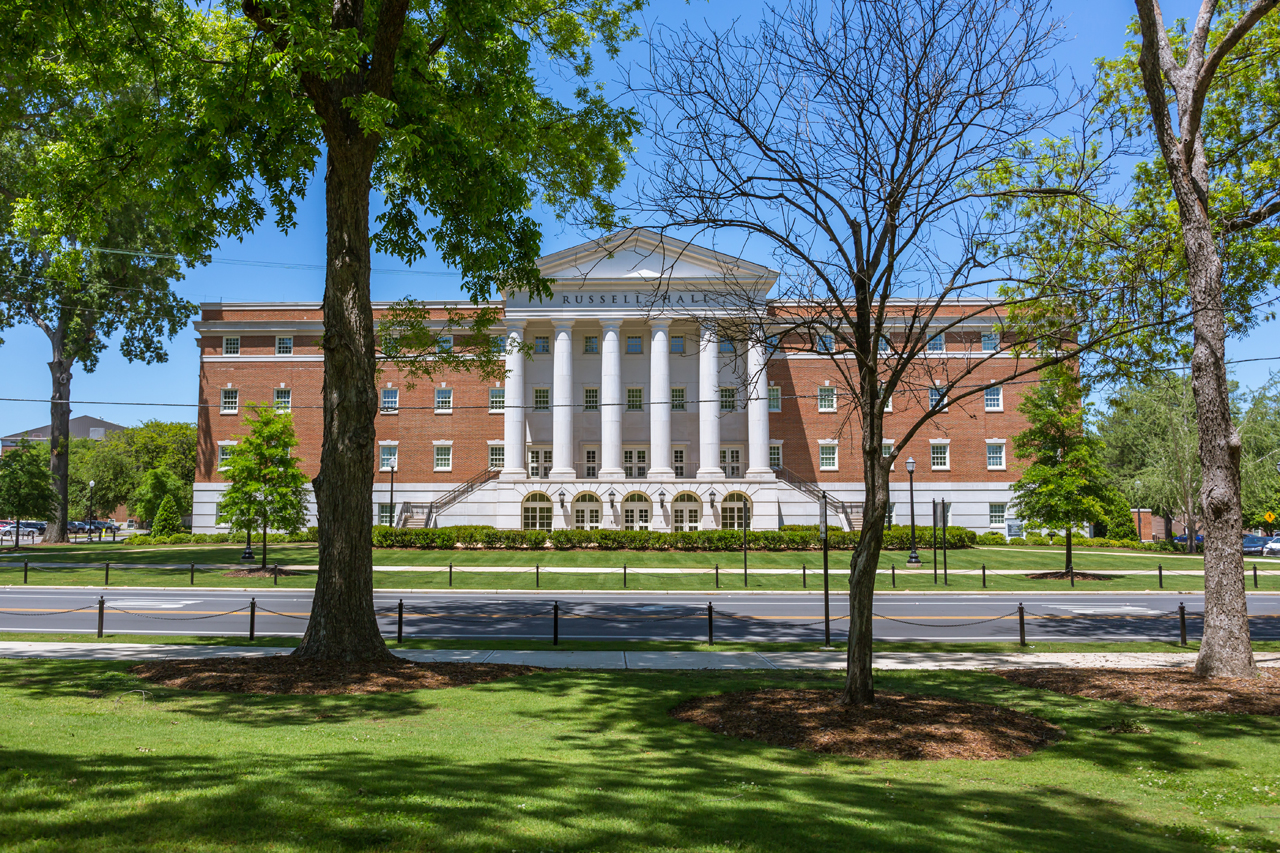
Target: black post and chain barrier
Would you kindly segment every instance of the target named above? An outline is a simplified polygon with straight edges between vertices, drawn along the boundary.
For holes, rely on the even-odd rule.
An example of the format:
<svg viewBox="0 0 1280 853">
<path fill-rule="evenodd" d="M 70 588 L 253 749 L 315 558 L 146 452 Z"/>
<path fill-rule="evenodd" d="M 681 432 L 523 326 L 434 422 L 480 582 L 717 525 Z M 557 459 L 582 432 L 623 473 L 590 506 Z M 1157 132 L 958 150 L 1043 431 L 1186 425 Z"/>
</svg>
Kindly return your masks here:
<svg viewBox="0 0 1280 853">
<path fill-rule="evenodd" d="M 403 599 L 400 599 L 398 603 L 397 628 L 397 644 L 402 643 L 403 639 L 404 611 L 404 604 Z"/>
<path fill-rule="evenodd" d="M 1024 647 L 1028 644 L 1026 642 L 1025 621 L 1025 610 L 1021 601 L 1018 605 L 1019 632 L 1020 646 Z"/>
<path fill-rule="evenodd" d="M 540 563 L 535 563 L 535 587 L 540 589 Z M 624 580 L 625 578 L 625 563 L 624 565 Z"/>
<path fill-rule="evenodd" d="M 97 638 L 102 638 L 104 630 L 105 604 L 105 600 L 104 597 L 100 596 L 98 607 Z"/>
<path fill-rule="evenodd" d="M 28 583 L 28 579 L 29 561 L 24 558 L 23 567 L 23 583 L 26 584 Z M 1256 566 L 1255 568 L 1255 581 L 1256 579 Z"/>
<path fill-rule="evenodd" d="M 255 639 L 256 629 L 256 598 L 251 598 L 250 606 L 249 629 L 249 638 L 251 641 Z"/>
<path fill-rule="evenodd" d="M 1067 571 L 1069 576 L 1071 589 L 1075 587 L 1075 576 L 1073 564 L 1068 564 L 1068 568 Z"/>
<path fill-rule="evenodd" d="M 627 573 L 627 566 L 625 562 L 622 565 L 622 576 L 624 589 L 628 588 Z"/>
<path fill-rule="evenodd" d="M 715 565 L 715 588 L 720 589 L 719 570 L 718 561 Z"/>
<path fill-rule="evenodd" d="M 190 585 L 194 586 L 195 565 L 194 562 L 190 564 Z"/>
<path fill-rule="evenodd" d="M 714 632 L 713 621 L 714 611 L 712 603 L 708 601 L 707 610 L 707 640 L 708 646 L 712 646 L 714 643 Z"/>
<path fill-rule="evenodd" d="M 108 560 L 105 564 L 104 581 L 104 586 L 109 586 L 110 568 L 110 563 Z"/>
<path fill-rule="evenodd" d="M 807 565 L 802 562 L 802 588 L 807 589 Z"/>
<path fill-rule="evenodd" d="M 559 630 L 558 626 L 559 616 L 559 605 L 557 600 L 553 604 L 552 614 L 553 616 L 553 645 L 558 645 L 559 639 Z"/>
<path fill-rule="evenodd" d="M 1185 605 L 1180 602 L 1178 609 L 1179 620 L 1180 624 L 1180 646 L 1187 646 L 1186 616 Z"/>
<path fill-rule="evenodd" d="M 896 589 L 896 563 L 891 563 L 891 587 Z"/>
<path fill-rule="evenodd" d="M 987 588 L 987 584 L 986 569 L 985 563 L 983 563 L 981 567 L 982 575 L 982 588 Z"/>
<path fill-rule="evenodd" d="M 1163 589 L 1163 568 L 1162 564 L 1158 564 L 1157 572 L 1158 576 L 1158 584 L 1160 589 Z"/>
<path fill-rule="evenodd" d="M 1252 565 L 1253 580 L 1253 584 L 1256 590 L 1258 587 L 1258 573 L 1256 563 Z"/>
</svg>

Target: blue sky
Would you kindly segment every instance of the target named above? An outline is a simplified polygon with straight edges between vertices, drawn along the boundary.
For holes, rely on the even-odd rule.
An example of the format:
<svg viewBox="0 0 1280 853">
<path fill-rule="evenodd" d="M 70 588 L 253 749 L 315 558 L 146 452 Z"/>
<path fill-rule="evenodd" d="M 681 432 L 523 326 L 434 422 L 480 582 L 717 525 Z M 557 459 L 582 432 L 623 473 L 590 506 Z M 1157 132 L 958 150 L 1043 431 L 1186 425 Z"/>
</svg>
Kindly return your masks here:
<svg viewBox="0 0 1280 853">
<path fill-rule="evenodd" d="M 266 222 L 242 240 L 226 240 L 208 266 L 189 271 L 175 289 L 191 301 L 317 301 L 323 296 L 325 231 L 322 182 L 317 179 L 299 211 L 297 228 L 285 235 Z M 150 418 L 194 421 L 195 408 L 133 405 L 123 403 L 193 404 L 197 396 L 198 360 L 194 332 L 189 328 L 169 343 L 169 362 L 157 365 L 130 364 L 114 348 L 103 356 L 95 374 L 76 369 L 72 385 L 73 400 L 96 401 L 74 404 L 73 416 L 92 415 L 129 426 Z M 49 423 L 48 339 L 33 327 L 19 327 L 4 333 L 5 343 L 0 349 L 0 396 L 37 401 L 0 403 L 0 435 Z M 1110 0 L 1074 0 L 1056 4 L 1057 13 L 1065 18 L 1070 40 L 1061 47 L 1057 60 L 1064 73 L 1087 79 L 1095 57 L 1117 55 L 1122 49 L 1132 4 Z M 388 271 L 372 276 L 372 298 L 387 301 L 408 295 L 426 299 L 447 299 L 459 295 L 458 281 L 437 258 L 429 257 L 414 266 L 414 271 L 437 275 L 404 274 L 407 267 L 395 258 L 375 255 L 373 268 Z M 656 25 L 677 26 L 688 20 L 696 25 L 723 28 L 736 17 L 744 28 L 753 28 L 763 6 L 758 0 L 690 0 L 654 0 L 641 21 L 646 32 Z M 613 97 L 624 98 L 623 80 L 629 68 L 641 69 L 647 58 L 643 44 L 632 44 L 613 67 L 602 63 L 598 70 Z M 1280 323 L 1270 323 L 1256 331 L 1248 340 L 1228 342 L 1228 359 L 1244 359 L 1273 355 Z M 549 253 L 580 243 L 592 236 L 564 227 L 544 216 L 544 253 Z M 1234 376 L 1248 387 L 1262 384 L 1275 362 L 1237 365 Z M 1192 15 L 1198 3 L 1166 2 L 1165 15 Z M 747 258 L 768 264 L 767 251 L 761 246 Z M 242 265 L 234 260 L 305 267 Z M 638 157 L 644 158 L 643 139 Z"/>
</svg>

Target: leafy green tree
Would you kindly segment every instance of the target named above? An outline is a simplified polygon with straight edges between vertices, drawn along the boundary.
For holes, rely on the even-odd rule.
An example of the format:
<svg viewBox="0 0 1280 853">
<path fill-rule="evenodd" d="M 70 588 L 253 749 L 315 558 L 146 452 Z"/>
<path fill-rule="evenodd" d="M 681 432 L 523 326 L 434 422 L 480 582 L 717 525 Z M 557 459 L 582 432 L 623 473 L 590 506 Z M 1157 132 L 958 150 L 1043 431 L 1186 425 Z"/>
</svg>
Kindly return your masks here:
<svg viewBox="0 0 1280 853">
<path fill-rule="evenodd" d="M 183 532 L 183 528 L 176 504 L 171 495 L 166 495 L 160 504 L 156 512 L 150 530 L 152 536 L 167 536 Z"/>
<path fill-rule="evenodd" d="M 1107 489 L 1106 497 L 1104 503 L 1106 512 L 1104 520 L 1106 538 L 1121 541 L 1135 541 L 1139 539 L 1137 528 L 1133 516 L 1131 503 L 1123 491 L 1111 484 Z"/>
<path fill-rule="evenodd" d="M 1265 515 L 1270 511 L 1275 519 L 1280 519 L 1280 474 L 1276 467 L 1280 460 L 1280 393 L 1274 392 L 1274 380 L 1241 406 L 1243 413 L 1239 420 L 1242 443 L 1241 463 L 1243 516 L 1246 527 L 1273 531 L 1280 528 L 1280 521 L 1266 521 Z"/>
<path fill-rule="evenodd" d="M 1077 378 L 1067 367 L 1055 366 L 1044 371 L 1040 382 L 1024 397 L 1018 409 L 1028 419 L 1029 427 L 1013 439 L 1015 456 L 1030 463 L 1015 486 L 1014 512 L 1029 526 L 1066 530 L 1065 569 L 1073 572 L 1072 533 L 1077 526 L 1106 521 L 1109 495 L 1109 476 L 1101 461 L 1101 442 L 1087 431 L 1081 389 Z"/>
<path fill-rule="evenodd" d="M 15 524 L 15 548 L 20 547 L 20 532 L 17 522 L 21 520 L 45 520 L 50 518 L 58 496 L 52 487 L 48 468 L 43 452 L 43 445 L 34 445 L 24 437 L 12 448 L 0 457 L 0 515 L 13 517 Z"/>
<path fill-rule="evenodd" d="M 251 532 L 259 528 L 263 532 L 262 571 L 267 569 L 267 532 L 272 528 L 294 533 L 306 523 L 306 477 L 299 467 L 299 459 L 292 454 L 297 442 L 290 414 L 276 411 L 273 407 L 249 405 L 250 416 L 245 419 L 251 431 L 234 448 L 226 467 L 221 473 L 230 484 L 218 506 L 219 521 L 231 524 L 233 528 Z"/>
<path fill-rule="evenodd" d="M 178 476 L 167 468 L 153 468 L 142 475 L 140 483 L 131 495 L 128 502 L 130 512 L 142 520 L 150 521 L 155 519 L 160 506 L 167 498 L 172 500 L 179 516 L 191 513 L 191 487 L 180 480 Z"/>
<path fill-rule="evenodd" d="M 196 468 L 198 435 L 195 424 L 187 422 L 166 422 L 148 419 L 139 426 L 126 429 L 124 433 L 135 468 L 142 474 L 159 468 L 172 473 L 178 481 L 189 486 L 194 482 Z M 184 503 L 175 495 L 180 511 Z"/>
<path fill-rule="evenodd" d="M 69 509 L 77 517 L 83 519 L 108 517 L 120 506 L 126 504 L 137 485 L 137 474 L 129 454 L 127 443 L 112 434 L 103 440 L 73 439 L 70 444 L 68 485 Z"/>
</svg>

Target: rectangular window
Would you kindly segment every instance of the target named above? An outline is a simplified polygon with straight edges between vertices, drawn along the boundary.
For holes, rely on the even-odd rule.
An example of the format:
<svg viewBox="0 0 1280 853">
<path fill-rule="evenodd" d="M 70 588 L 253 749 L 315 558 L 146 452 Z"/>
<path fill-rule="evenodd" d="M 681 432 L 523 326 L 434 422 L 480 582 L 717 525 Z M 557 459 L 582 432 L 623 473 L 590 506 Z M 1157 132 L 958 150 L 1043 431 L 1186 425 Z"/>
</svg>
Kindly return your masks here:
<svg viewBox="0 0 1280 853">
<path fill-rule="evenodd" d="M 1007 504 L 1003 503 L 989 503 L 989 526 L 1003 526 L 1005 522 Z"/>
<path fill-rule="evenodd" d="M 435 389 L 435 405 L 434 407 L 437 412 L 452 411 L 453 405 L 453 389 L 445 388 Z"/>
<path fill-rule="evenodd" d="M 599 336 L 593 335 L 589 335 L 584 337 L 584 354 L 599 354 Z"/>
<path fill-rule="evenodd" d="M 778 469 L 782 467 L 782 449 L 781 445 L 771 444 L 769 448 L 769 468 Z"/>
<path fill-rule="evenodd" d="M 685 388 L 670 388 L 670 398 L 672 411 L 686 411 Z"/>
<path fill-rule="evenodd" d="M 940 334 L 932 337 L 927 341 L 926 350 L 930 352 L 941 352 L 945 350 L 944 334 Z"/>
<path fill-rule="evenodd" d="M 989 443 L 987 446 L 987 467 L 990 469 L 1005 469 L 1004 445 L 999 443 Z"/>
<path fill-rule="evenodd" d="M 584 388 L 584 398 L 583 407 L 584 411 L 599 411 L 599 388 Z"/>
<path fill-rule="evenodd" d="M 505 410 L 505 388 L 491 388 L 489 391 L 489 412 L 500 412 Z"/>
<path fill-rule="evenodd" d="M 948 402 L 942 390 L 938 388 L 929 388 L 929 402 L 931 410 L 934 408 L 947 409 Z"/>
<path fill-rule="evenodd" d="M 236 337 L 223 337 L 223 355 L 228 356 L 235 356 L 240 354 L 240 339 L 237 335 Z"/>
<path fill-rule="evenodd" d="M 626 337 L 626 354 L 643 354 L 643 341 L 642 336 L 629 336 Z"/>
<path fill-rule="evenodd" d="M 723 336 L 719 340 L 719 353 L 724 354 L 731 354 L 735 353 L 735 345 L 733 341 Z"/>
<path fill-rule="evenodd" d="M 685 338 L 681 335 L 677 335 L 670 338 L 670 346 L 669 350 L 671 354 L 683 355 L 685 352 Z"/>
<path fill-rule="evenodd" d="M 394 445 L 383 445 L 379 447 L 379 466 L 380 470 L 388 471 L 394 467 L 398 467 L 398 447 Z"/>
<path fill-rule="evenodd" d="M 546 354 L 550 353 L 550 338 L 547 336 L 535 336 L 534 341 L 534 354 Z"/>
<path fill-rule="evenodd" d="M 550 411 L 550 388 L 534 388 L 534 412 L 545 412 Z"/>
<path fill-rule="evenodd" d="M 887 336 L 883 336 L 879 339 L 878 346 L 878 351 L 881 353 L 887 353 L 891 351 L 891 344 L 889 339 Z"/>
<path fill-rule="evenodd" d="M 227 467 L 231 459 L 234 449 L 234 445 L 218 445 L 218 469 L 221 470 Z"/>
<path fill-rule="evenodd" d="M 505 445 L 489 445 L 489 468 L 494 469 L 500 469 L 504 467 L 505 463 Z"/>
<path fill-rule="evenodd" d="M 280 336 L 276 338 L 276 355 L 293 355 L 293 336 Z"/>
<path fill-rule="evenodd" d="M 992 352 L 996 351 L 999 343 L 999 335 L 995 333 L 983 333 L 981 339 L 982 351 L 987 352 Z"/>
<path fill-rule="evenodd" d="M 291 409 L 291 389 L 281 389 L 279 388 L 274 390 L 274 400 L 276 412 L 289 412 Z"/>
<path fill-rule="evenodd" d="M 452 466 L 452 447 L 449 445 L 438 445 L 434 447 L 434 470 L 439 471 L 450 471 Z"/>
<path fill-rule="evenodd" d="M 221 401 L 220 414 L 236 414 L 238 411 L 238 389 L 222 389 L 221 394 Z"/>
<path fill-rule="evenodd" d="M 818 408 L 820 412 L 832 412 L 836 411 L 836 389 L 832 387 L 819 387 Z"/>
<path fill-rule="evenodd" d="M 886 458 L 892 455 L 894 444 L 892 441 L 886 441 L 882 443 L 882 457 Z"/>
<path fill-rule="evenodd" d="M 838 465 L 837 446 L 824 444 L 819 446 L 819 469 L 825 471 L 833 471 L 838 470 Z"/>
<path fill-rule="evenodd" d="M 381 389 L 380 412 L 384 414 L 394 413 L 398 411 L 398 389 Z"/>
<path fill-rule="evenodd" d="M 673 470 L 677 478 L 683 478 L 685 475 L 685 450 L 681 448 L 677 448 L 672 450 L 673 466 Z"/>
<path fill-rule="evenodd" d="M 816 343 L 818 352 L 823 353 L 830 353 L 834 351 L 834 336 L 829 334 L 817 335 Z"/>
<path fill-rule="evenodd" d="M 736 410 L 736 388 L 730 387 L 722 387 L 720 390 L 720 411 L 725 412 L 732 412 Z"/>
<path fill-rule="evenodd" d="M 378 524 L 382 526 L 390 526 L 395 522 L 394 513 L 394 504 L 386 503 L 380 503 L 378 506 Z"/>
<path fill-rule="evenodd" d="M 933 444 L 931 447 L 931 468 L 934 470 L 944 470 L 949 468 L 949 444 Z"/>
<path fill-rule="evenodd" d="M 598 452 L 594 449 L 589 449 L 585 451 L 585 463 L 584 478 L 593 479 L 598 476 Z"/>
<path fill-rule="evenodd" d="M 999 386 L 984 389 L 984 409 L 987 411 L 1003 411 L 1003 401 L 1002 388 Z"/>
<path fill-rule="evenodd" d="M 491 352 L 495 355 L 502 355 L 506 353 L 506 341 L 504 336 L 496 335 L 491 337 Z"/>
<path fill-rule="evenodd" d="M 643 411 L 643 388 L 626 388 L 627 411 Z"/>
<path fill-rule="evenodd" d="M 768 386 L 767 390 L 768 402 L 768 411 L 773 412 L 780 412 L 782 395 L 780 386 Z"/>
<path fill-rule="evenodd" d="M 452 353 L 454 346 L 454 337 L 451 335 L 442 335 L 438 337 L 437 344 L 437 353 Z"/>
</svg>

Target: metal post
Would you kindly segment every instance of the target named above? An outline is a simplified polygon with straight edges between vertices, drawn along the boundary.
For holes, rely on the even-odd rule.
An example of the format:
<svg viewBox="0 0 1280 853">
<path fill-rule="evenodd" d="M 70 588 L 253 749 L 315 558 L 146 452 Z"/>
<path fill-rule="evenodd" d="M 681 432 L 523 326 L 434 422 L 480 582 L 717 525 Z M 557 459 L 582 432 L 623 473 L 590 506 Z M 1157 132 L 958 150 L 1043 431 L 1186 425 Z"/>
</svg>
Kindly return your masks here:
<svg viewBox="0 0 1280 853">
<path fill-rule="evenodd" d="M 1163 589 L 1163 569 L 1162 564 L 1158 564 L 1158 582 L 1159 588 Z"/>
<path fill-rule="evenodd" d="M 190 567 L 190 585 L 194 586 L 194 580 L 195 564 L 191 562 Z"/>
<path fill-rule="evenodd" d="M 920 561 L 918 556 L 916 534 L 916 523 L 914 509 L 914 461 L 910 456 L 906 465 L 909 478 L 909 498 L 911 533 L 911 549 L 907 561 L 907 566 L 919 565 Z"/>
<path fill-rule="evenodd" d="M 829 574 L 829 540 L 824 536 L 822 541 L 823 547 L 823 591 L 824 613 L 824 646 L 831 647 L 830 613 Z"/>
<path fill-rule="evenodd" d="M 986 572 L 986 567 L 984 562 L 981 567 L 982 571 L 982 586 L 984 589 L 987 587 Z"/>
<path fill-rule="evenodd" d="M 256 598 L 251 598 L 249 628 L 249 640 L 255 640 L 256 622 Z"/>
<path fill-rule="evenodd" d="M 1258 573 L 1256 564 L 1253 564 L 1252 571 L 1253 569 L 1253 584 L 1255 588 L 1258 588 Z"/>
<path fill-rule="evenodd" d="M 938 580 L 937 557 L 937 499 L 931 500 L 931 521 L 932 539 L 933 567 L 934 583 L 937 584 Z"/>
<path fill-rule="evenodd" d="M 943 579 L 944 585 L 949 585 L 947 566 L 947 551 L 946 528 L 946 522 L 947 516 L 945 499 L 941 499 L 942 517 L 942 532 L 943 554 Z"/>
<path fill-rule="evenodd" d="M 717 589 L 720 588 L 719 575 L 719 566 L 717 562 L 715 565 L 715 586 Z"/>
<path fill-rule="evenodd" d="M 103 638 L 105 606 L 104 597 L 100 596 L 98 611 L 97 638 Z"/>
<path fill-rule="evenodd" d="M 24 559 L 24 584 L 28 584 L 28 560 Z M 1256 565 L 1255 567 L 1255 587 L 1256 585 Z"/>
<path fill-rule="evenodd" d="M 453 584 L 453 563 L 450 561 L 448 569 L 448 584 L 451 588 Z"/>
<path fill-rule="evenodd" d="M 1186 616 L 1184 604 L 1180 602 L 1178 612 L 1179 612 L 1180 628 L 1180 646 L 1187 646 Z"/>
<path fill-rule="evenodd" d="M 747 519 L 748 513 L 748 507 L 744 500 L 742 512 L 743 538 L 743 566 L 744 588 L 748 588 L 748 562 L 747 545 L 748 523 Z"/>
<path fill-rule="evenodd" d="M 1018 606 L 1019 631 L 1020 641 L 1020 645 L 1024 647 L 1028 644 L 1026 643 L 1025 620 L 1025 612 L 1023 604 L 1020 602 Z"/>
<path fill-rule="evenodd" d="M 1068 573 L 1070 581 L 1070 585 L 1073 589 L 1075 586 L 1075 579 L 1073 565 L 1069 563 L 1068 568 Z"/>
<path fill-rule="evenodd" d="M 623 573 L 622 573 L 624 589 L 626 589 L 628 585 L 627 580 L 627 567 L 625 561 L 622 566 Z"/>
<path fill-rule="evenodd" d="M 403 639 L 404 609 L 403 599 L 400 599 L 398 605 L 397 638 L 396 640 L 397 644 L 401 643 Z"/>
<path fill-rule="evenodd" d="M 104 577 L 104 586 L 110 585 L 109 584 L 110 562 L 108 560 L 105 564 Z"/>
<path fill-rule="evenodd" d="M 707 625 L 708 637 L 707 642 L 709 646 L 714 645 L 713 616 L 713 607 L 710 601 L 707 606 Z"/>
<path fill-rule="evenodd" d="M 536 562 L 535 567 L 535 586 L 540 589 L 540 564 Z M 625 577 L 625 564 L 624 566 L 624 579 Z"/>
<path fill-rule="evenodd" d="M 559 607 L 558 601 L 553 603 L 553 645 L 558 645 L 558 640 L 559 634 L 558 629 Z"/>
<path fill-rule="evenodd" d="M 896 589 L 896 563 L 891 563 L 891 586 Z"/>
<path fill-rule="evenodd" d="M 806 564 L 802 563 L 802 588 L 807 588 L 807 568 Z"/>
</svg>

